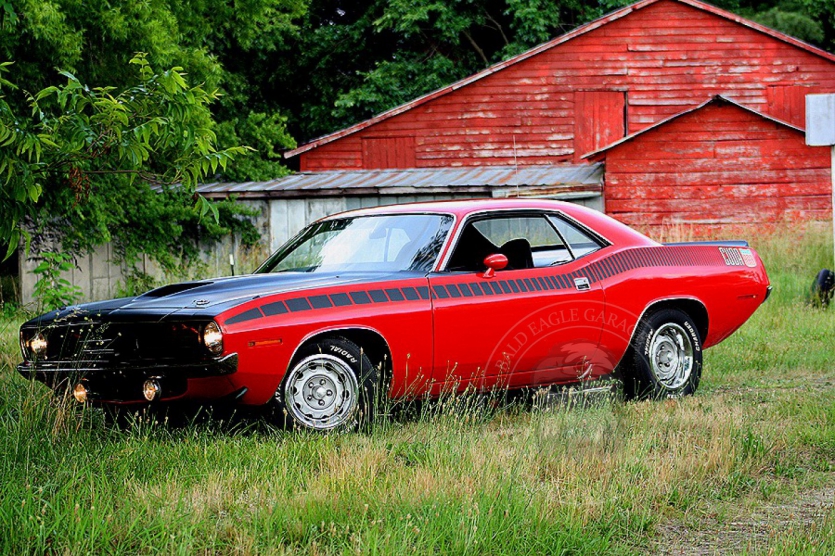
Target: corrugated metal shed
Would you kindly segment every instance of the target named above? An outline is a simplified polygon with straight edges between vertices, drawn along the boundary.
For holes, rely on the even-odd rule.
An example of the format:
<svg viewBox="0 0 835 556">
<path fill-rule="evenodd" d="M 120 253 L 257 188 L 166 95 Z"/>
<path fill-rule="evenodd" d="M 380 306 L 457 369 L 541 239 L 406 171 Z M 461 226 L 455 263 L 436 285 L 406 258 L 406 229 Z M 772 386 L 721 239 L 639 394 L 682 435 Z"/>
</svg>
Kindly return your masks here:
<svg viewBox="0 0 835 556">
<path fill-rule="evenodd" d="M 234 194 L 243 199 L 289 198 L 327 196 L 400 195 L 450 193 L 492 196 L 554 196 L 568 198 L 579 195 L 596 195 L 602 192 L 603 164 L 555 166 L 547 165 L 518 167 L 508 166 L 344 171 L 304 172 L 269 181 L 234 183 L 212 183 L 199 186 L 197 191 L 208 198 L 222 198 Z"/>
</svg>

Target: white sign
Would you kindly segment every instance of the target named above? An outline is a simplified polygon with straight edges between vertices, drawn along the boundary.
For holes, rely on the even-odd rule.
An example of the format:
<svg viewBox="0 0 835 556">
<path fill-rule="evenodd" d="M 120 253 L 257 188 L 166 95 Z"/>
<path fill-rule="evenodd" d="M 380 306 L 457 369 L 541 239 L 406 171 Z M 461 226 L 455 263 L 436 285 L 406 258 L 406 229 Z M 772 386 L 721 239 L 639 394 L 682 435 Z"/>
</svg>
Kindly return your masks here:
<svg viewBox="0 0 835 556">
<path fill-rule="evenodd" d="M 835 236 L 835 94 L 811 94 L 806 96 L 806 144 L 810 146 L 831 146 L 831 169 L 830 169 L 832 184 L 833 236 Z"/>
<path fill-rule="evenodd" d="M 830 146 L 835 145 L 835 94 L 811 94 L 806 96 L 806 144 L 810 146 Z"/>
</svg>

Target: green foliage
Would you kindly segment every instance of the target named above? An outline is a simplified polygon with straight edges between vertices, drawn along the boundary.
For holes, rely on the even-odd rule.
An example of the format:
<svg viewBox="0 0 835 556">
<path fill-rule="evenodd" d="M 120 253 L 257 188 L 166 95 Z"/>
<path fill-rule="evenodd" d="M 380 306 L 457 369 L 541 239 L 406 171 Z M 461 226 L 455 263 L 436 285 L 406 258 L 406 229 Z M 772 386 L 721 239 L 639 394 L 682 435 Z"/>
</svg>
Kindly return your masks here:
<svg viewBox="0 0 835 556">
<path fill-rule="evenodd" d="M 134 297 L 151 290 L 161 285 L 155 278 L 146 273 L 133 268 L 132 270 L 125 275 L 124 282 L 120 283 L 117 289 L 116 297 Z"/>
<path fill-rule="evenodd" d="M 197 0 L 186 2 L 155 1 L 114 3 L 106 0 L 11 0 L 0 3 L 0 60 L 16 60 L 16 81 L 32 92 L 61 84 L 53 68 L 59 67 L 91 83 L 106 84 L 122 89 L 135 84 L 135 73 L 123 63 L 139 50 L 158 67 L 180 67 L 191 83 L 202 83 L 205 90 L 221 89 L 225 94 L 224 101 L 213 105 L 214 119 L 233 128 L 246 145 L 250 112 L 267 114 L 270 126 L 281 125 L 280 116 L 286 108 L 265 86 L 271 77 L 270 57 L 287 46 L 288 40 L 298 31 L 295 23 L 307 10 L 308 0 L 250 0 L 232 3 L 225 0 Z M 274 150 L 292 146 L 284 138 L 263 148 L 264 162 L 273 162 L 273 169 L 281 168 L 271 156 Z M 19 113 L 27 108 L 25 98 L 12 104 Z M 252 142 L 261 150 L 263 144 Z"/>
<path fill-rule="evenodd" d="M 38 277 L 34 287 L 34 295 L 38 302 L 39 307 L 44 311 L 50 311 L 60 307 L 73 304 L 82 297 L 81 289 L 77 286 L 73 286 L 69 280 L 61 277 L 62 273 L 72 272 L 74 265 L 73 258 L 69 253 L 49 252 L 43 252 L 38 255 L 42 260 L 33 271 Z"/>
<path fill-rule="evenodd" d="M 758 13 L 753 16 L 754 21 L 802 40 L 814 44 L 822 44 L 824 40 L 824 33 L 823 28 L 820 22 L 813 19 L 804 13 L 792 12 L 787 12 L 775 7 L 763 12 Z"/>
<path fill-rule="evenodd" d="M 395 105 L 405 103 L 431 90 L 438 89 L 457 79 L 463 78 L 460 68 L 453 60 L 442 56 L 438 56 L 425 60 L 417 59 L 380 62 L 372 71 L 360 73 L 364 80 L 362 86 L 343 94 L 335 101 L 332 115 L 341 120 L 350 120 L 356 112 L 362 112 L 368 115 L 379 113 Z"/>
<path fill-rule="evenodd" d="M 181 244 L 188 229 L 195 240 L 202 220 L 210 238 L 238 228 L 252 229 L 226 218 L 225 223 L 218 223 L 220 207 L 192 194 L 197 182 L 226 168 L 229 162 L 248 152 L 246 147 L 217 148 L 209 105 L 217 100 L 218 92 L 188 85 L 180 67 L 159 73 L 154 71 L 143 54 L 138 54 L 130 62 L 137 74 L 136 84 L 124 89 L 86 86 L 70 72 L 61 72 L 67 81 L 61 86 L 50 86 L 34 94 L 25 94 L 32 115 L 29 119 L 14 113 L 4 98 L 0 98 L 0 174 L 0 244 L 9 244 L 9 254 L 17 245 L 21 236 L 33 229 L 37 237 L 58 235 L 65 250 L 75 253 L 86 252 L 103 243 L 114 240 L 122 260 L 132 264 L 143 251 L 167 266 L 176 265 L 171 253 L 195 254 L 195 246 Z M 8 90 L 15 87 L 4 79 L 0 85 Z M 242 212 L 226 203 L 223 210 Z M 158 195 L 152 186 L 166 190 Z M 0 69 L 8 72 L 9 64 L 3 64 Z"/>
<path fill-rule="evenodd" d="M 282 154 L 277 148 L 286 149 L 295 147 L 296 143 L 286 130 L 287 118 L 277 112 L 269 114 L 250 112 L 246 117 L 220 123 L 217 130 L 219 141 L 223 144 L 244 144 L 252 146 L 261 156 L 242 158 L 225 170 L 224 177 L 230 181 L 268 180 L 275 179 L 289 174 L 287 167 L 281 164 Z"/>
</svg>

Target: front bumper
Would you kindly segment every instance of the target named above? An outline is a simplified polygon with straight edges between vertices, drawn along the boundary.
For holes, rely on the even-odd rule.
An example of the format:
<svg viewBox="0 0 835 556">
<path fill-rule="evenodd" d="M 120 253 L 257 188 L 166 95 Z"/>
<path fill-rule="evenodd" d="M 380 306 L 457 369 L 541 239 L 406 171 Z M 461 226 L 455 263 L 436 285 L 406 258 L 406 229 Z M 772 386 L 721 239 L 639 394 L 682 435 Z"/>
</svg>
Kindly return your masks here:
<svg viewBox="0 0 835 556">
<path fill-rule="evenodd" d="M 218 384 L 217 397 L 227 395 L 230 382 L 222 378 L 235 373 L 238 368 L 238 355 L 234 353 L 218 359 L 194 363 L 164 363 L 154 364 L 147 361 L 102 364 L 94 361 L 25 361 L 16 368 L 24 377 L 37 380 L 60 392 L 72 387 L 79 382 L 84 383 L 91 394 L 89 399 L 94 402 L 113 403 L 126 403 L 143 402 L 142 385 L 148 379 L 155 379 L 163 385 L 162 401 L 179 399 L 187 396 L 189 389 L 189 380 L 219 378 L 224 380 Z M 205 390 L 205 380 L 199 380 L 203 385 Z"/>
</svg>

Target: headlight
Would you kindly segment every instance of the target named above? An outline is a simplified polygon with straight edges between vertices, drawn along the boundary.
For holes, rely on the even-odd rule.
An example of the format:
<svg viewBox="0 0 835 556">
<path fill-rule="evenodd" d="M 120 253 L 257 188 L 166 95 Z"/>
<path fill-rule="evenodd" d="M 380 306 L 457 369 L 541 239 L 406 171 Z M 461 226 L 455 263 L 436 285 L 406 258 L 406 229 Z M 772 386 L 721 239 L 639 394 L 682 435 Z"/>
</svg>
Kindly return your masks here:
<svg viewBox="0 0 835 556">
<path fill-rule="evenodd" d="M 47 349 L 48 344 L 46 338 L 39 332 L 26 343 L 26 347 L 28 347 L 28 351 L 35 357 L 45 357 Z"/>
<path fill-rule="evenodd" d="M 219 326 L 216 322 L 212 321 L 204 327 L 203 336 L 203 343 L 210 352 L 215 355 L 219 355 L 223 350 L 223 334 Z"/>
</svg>

